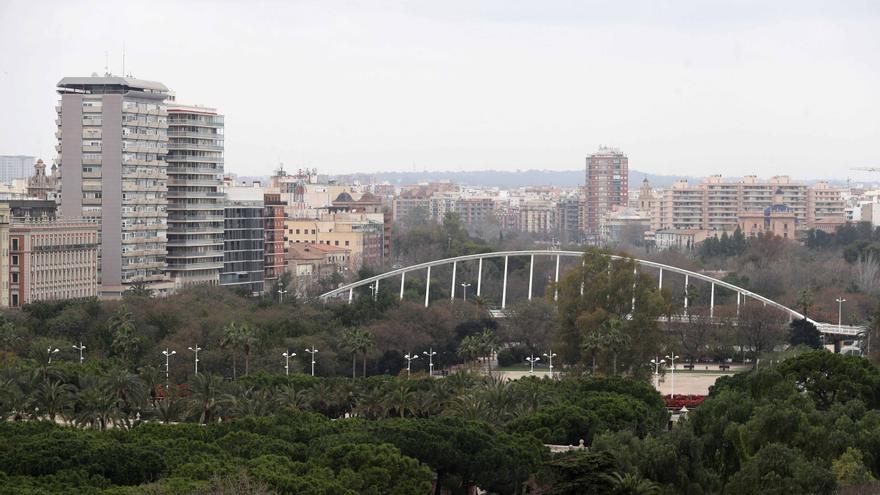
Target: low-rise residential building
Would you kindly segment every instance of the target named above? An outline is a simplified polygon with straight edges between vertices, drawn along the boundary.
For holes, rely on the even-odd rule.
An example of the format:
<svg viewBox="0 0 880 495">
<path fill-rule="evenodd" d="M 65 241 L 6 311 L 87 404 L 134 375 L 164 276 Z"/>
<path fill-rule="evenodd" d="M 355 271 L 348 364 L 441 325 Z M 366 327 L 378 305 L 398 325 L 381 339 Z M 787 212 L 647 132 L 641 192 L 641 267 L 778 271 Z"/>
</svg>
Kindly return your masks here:
<svg viewBox="0 0 880 495">
<path fill-rule="evenodd" d="M 285 270 L 291 275 L 292 285 L 295 289 L 297 297 L 307 297 L 320 282 L 330 279 L 336 272 L 344 276 L 350 269 L 350 249 L 322 244 L 296 243 L 289 246 L 286 253 L 286 263 Z"/>
<path fill-rule="evenodd" d="M 8 228 L 8 262 L 8 281 L 7 302 L 10 307 L 19 307 L 33 302 L 96 297 L 99 291 L 98 280 L 98 227 L 97 223 L 80 220 L 50 220 L 44 219 L 13 219 Z"/>
</svg>

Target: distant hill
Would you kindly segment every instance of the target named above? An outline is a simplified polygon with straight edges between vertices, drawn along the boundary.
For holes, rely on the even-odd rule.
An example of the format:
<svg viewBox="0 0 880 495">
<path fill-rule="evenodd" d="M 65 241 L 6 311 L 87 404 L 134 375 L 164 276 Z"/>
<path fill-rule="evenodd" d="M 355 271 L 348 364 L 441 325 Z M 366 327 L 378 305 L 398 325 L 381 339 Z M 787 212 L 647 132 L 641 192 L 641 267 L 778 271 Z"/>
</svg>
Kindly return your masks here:
<svg viewBox="0 0 880 495">
<path fill-rule="evenodd" d="M 513 188 L 529 186 L 545 186 L 578 187 L 584 184 L 584 170 L 561 171 L 545 170 L 505 171 L 486 170 L 484 171 L 408 172 L 384 172 L 341 175 L 335 178 L 341 182 L 350 183 L 355 181 L 362 182 L 386 182 L 397 185 L 433 181 L 447 181 L 463 185 L 476 186 L 494 186 L 504 188 Z M 668 186 L 681 177 L 666 175 L 657 175 L 631 170 L 629 174 L 630 187 L 637 187 L 646 176 L 654 188 Z"/>
</svg>

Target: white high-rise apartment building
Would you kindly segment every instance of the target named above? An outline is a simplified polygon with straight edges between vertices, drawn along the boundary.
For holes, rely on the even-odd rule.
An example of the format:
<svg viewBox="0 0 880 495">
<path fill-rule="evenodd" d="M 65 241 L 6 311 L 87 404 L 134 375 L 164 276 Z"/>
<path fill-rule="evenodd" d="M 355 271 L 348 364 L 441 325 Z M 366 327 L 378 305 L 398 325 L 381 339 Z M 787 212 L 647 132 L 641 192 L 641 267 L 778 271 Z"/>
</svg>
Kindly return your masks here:
<svg viewBox="0 0 880 495">
<path fill-rule="evenodd" d="M 115 297 L 136 283 L 161 292 L 171 289 L 172 284 L 167 274 L 166 252 L 167 234 L 167 178 L 165 157 L 167 153 L 167 111 L 165 103 L 169 90 L 162 83 L 106 75 L 102 76 L 64 78 L 57 85 L 61 98 L 57 110 L 58 165 L 60 176 L 60 213 L 65 219 L 84 218 L 100 222 L 100 288 L 102 296 Z"/>
<path fill-rule="evenodd" d="M 183 286 L 201 283 L 218 284 L 224 260 L 224 195 L 223 191 L 224 149 L 224 118 L 213 108 L 180 105 L 172 102 L 168 104 L 168 154 L 166 158 L 168 181 L 168 271 L 176 285 Z"/>
</svg>

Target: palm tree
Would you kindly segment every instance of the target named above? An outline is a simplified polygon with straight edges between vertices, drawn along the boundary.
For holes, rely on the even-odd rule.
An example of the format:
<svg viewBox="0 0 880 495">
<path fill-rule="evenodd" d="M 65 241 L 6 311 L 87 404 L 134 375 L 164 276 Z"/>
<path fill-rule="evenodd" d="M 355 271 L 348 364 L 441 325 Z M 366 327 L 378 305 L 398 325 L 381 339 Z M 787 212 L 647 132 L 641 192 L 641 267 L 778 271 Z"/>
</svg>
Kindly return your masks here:
<svg viewBox="0 0 880 495">
<path fill-rule="evenodd" d="M 240 336 L 239 343 L 242 347 L 245 357 L 245 376 L 247 376 L 249 372 L 249 360 L 252 348 L 258 343 L 258 336 L 255 328 L 245 321 L 239 327 Z"/>
<path fill-rule="evenodd" d="M 268 416 L 274 412 L 276 403 L 273 398 L 269 390 L 252 387 L 240 387 L 238 392 L 230 395 L 230 411 L 233 416 Z"/>
<path fill-rule="evenodd" d="M 92 379 L 83 381 L 81 389 L 76 398 L 76 413 L 73 421 L 79 426 L 86 426 L 103 430 L 118 420 L 122 414 L 118 406 L 117 398 L 105 389 L 98 380 Z"/>
<path fill-rule="evenodd" d="M 137 329 L 131 313 L 124 304 L 118 307 L 114 312 L 109 321 L 109 327 L 112 337 L 111 350 L 120 356 L 124 362 L 128 362 L 129 358 L 141 347 L 141 338 L 137 333 Z"/>
<path fill-rule="evenodd" d="M 403 418 L 408 410 L 411 410 L 415 395 L 409 382 L 403 381 L 397 381 L 387 395 L 387 403 L 388 409 L 396 411 L 401 418 Z"/>
<path fill-rule="evenodd" d="M 603 324 L 605 332 L 604 336 L 606 345 L 612 351 L 613 363 L 612 374 L 617 375 L 617 364 L 619 352 L 630 343 L 630 336 L 623 331 L 620 320 L 616 318 L 612 318 Z"/>
<path fill-rule="evenodd" d="M 477 394 L 473 392 L 468 392 L 462 395 L 459 395 L 451 399 L 447 404 L 442 413 L 445 416 L 455 416 L 466 420 L 479 421 L 485 421 L 489 414 L 489 407 L 485 400 Z"/>
<path fill-rule="evenodd" d="M 661 492 L 657 484 L 638 475 L 630 473 L 622 474 L 616 472 L 608 477 L 612 489 L 610 493 L 613 495 L 654 495 Z"/>
<path fill-rule="evenodd" d="M 355 329 L 350 328 L 345 330 L 343 333 L 341 342 L 344 350 L 351 353 L 352 359 L 352 379 L 356 378 L 356 356 L 359 349 L 359 341 L 358 343 L 359 332 Z"/>
<path fill-rule="evenodd" d="M 295 388 L 292 384 L 285 384 L 275 388 L 275 399 L 282 408 L 290 408 L 294 410 L 303 410 L 307 406 L 308 400 L 308 395 L 304 390 Z"/>
<path fill-rule="evenodd" d="M 127 427 L 131 427 L 130 420 L 131 415 L 142 409 L 147 397 L 147 389 L 143 380 L 136 374 L 123 370 L 119 370 L 115 371 L 111 370 L 107 377 L 103 387 L 110 396 L 113 397 L 121 414 L 121 418 Z"/>
<path fill-rule="evenodd" d="M 220 342 L 220 346 L 224 349 L 228 348 L 232 349 L 233 371 L 233 381 L 237 377 L 236 354 L 236 349 L 240 342 L 240 333 L 238 325 L 234 322 L 231 322 L 224 327 L 222 336 Z"/>
<path fill-rule="evenodd" d="M 594 376 L 597 371 L 597 354 L 606 347 L 606 340 L 601 332 L 594 330 L 587 335 L 583 342 L 582 346 L 585 351 L 590 352 L 592 361 L 591 372 Z"/>
<path fill-rule="evenodd" d="M 381 419 L 387 416 L 388 410 L 386 403 L 386 392 L 380 387 L 373 387 L 361 394 L 358 398 L 355 405 L 355 410 L 359 416 L 369 419 Z"/>
<path fill-rule="evenodd" d="M 16 327 L 14 323 L 10 321 L 5 321 L 0 327 L 0 344 L 2 344 L 4 353 L 9 352 L 11 348 L 17 345 L 21 340 Z"/>
<path fill-rule="evenodd" d="M 193 376 L 188 385 L 191 393 L 186 400 L 186 408 L 189 413 L 198 418 L 199 423 L 206 424 L 214 420 L 217 416 L 217 411 L 225 404 L 226 398 L 222 393 L 222 378 L 216 375 L 205 373 Z"/>
<path fill-rule="evenodd" d="M 45 415 L 49 421 L 54 423 L 58 415 L 72 410 L 74 403 L 74 386 L 54 380 L 44 380 L 37 389 L 34 398 L 35 411 L 34 415 L 36 420 Z"/>
</svg>

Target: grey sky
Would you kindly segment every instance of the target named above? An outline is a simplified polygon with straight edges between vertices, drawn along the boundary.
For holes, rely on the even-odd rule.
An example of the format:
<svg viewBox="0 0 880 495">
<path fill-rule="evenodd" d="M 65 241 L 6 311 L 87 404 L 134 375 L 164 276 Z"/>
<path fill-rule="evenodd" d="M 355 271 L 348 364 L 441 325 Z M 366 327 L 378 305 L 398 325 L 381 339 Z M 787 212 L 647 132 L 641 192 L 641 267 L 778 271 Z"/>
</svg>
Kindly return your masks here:
<svg viewBox="0 0 880 495">
<path fill-rule="evenodd" d="M 880 1 L 663 1 L 641 2 L 439 0 L 428 2 L 194 2 L 49 2 L 0 0 L 0 92 L 5 95 L 0 128 L 0 154 L 31 154 L 54 158 L 54 87 L 61 77 L 104 72 L 104 53 L 109 50 L 111 71 L 120 74 L 122 45 L 126 46 L 126 69 L 136 77 L 161 81 L 176 91 L 180 102 L 215 106 L 226 115 L 226 169 L 240 174 L 268 174 L 281 160 L 290 168 L 314 166 L 324 173 L 385 170 L 565 169 L 582 168 L 584 156 L 602 144 L 619 146 L 629 155 L 631 168 L 654 173 L 692 175 L 789 174 L 796 177 L 877 178 L 869 174 L 849 171 L 850 166 L 880 166 Z"/>
</svg>

